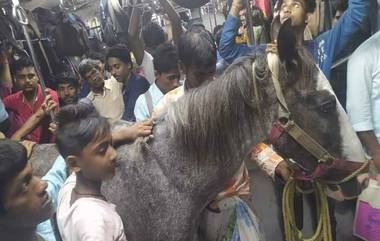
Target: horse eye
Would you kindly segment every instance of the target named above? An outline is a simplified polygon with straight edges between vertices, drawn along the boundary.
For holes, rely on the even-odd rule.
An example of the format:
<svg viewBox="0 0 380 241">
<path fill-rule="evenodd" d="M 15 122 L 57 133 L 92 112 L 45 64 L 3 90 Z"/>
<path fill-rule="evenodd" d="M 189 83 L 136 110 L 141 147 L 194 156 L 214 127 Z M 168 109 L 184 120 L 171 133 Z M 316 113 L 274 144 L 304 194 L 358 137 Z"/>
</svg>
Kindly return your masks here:
<svg viewBox="0 0 380 241">
<path fill-rule="evenodd" d="M 327 101 L 320 103 L 319 108 L 323 113 L 327 113 L 332 111 L 335 110 L 336 106 L 336 101 L 334 97 L 333 99 L 331 99 Z"/>
</svg>

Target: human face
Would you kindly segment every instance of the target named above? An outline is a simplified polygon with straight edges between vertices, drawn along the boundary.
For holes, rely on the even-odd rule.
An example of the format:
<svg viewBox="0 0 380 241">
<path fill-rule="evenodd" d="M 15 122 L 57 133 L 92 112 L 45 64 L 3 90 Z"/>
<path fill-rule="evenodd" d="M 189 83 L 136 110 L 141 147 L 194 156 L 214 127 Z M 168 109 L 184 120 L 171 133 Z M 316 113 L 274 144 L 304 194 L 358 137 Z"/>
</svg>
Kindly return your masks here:
<svg viewBox="0 0 380 241">
<path fill-rule="evenodd" d="M 98 68 L 92 68 L 87 74 L 86 72 L 85 78 L 88 82 L 91 88 L 94 89 L 102 89 L 104 86 L 104 78 L 101 72 Z"/>
<path fill-rule="evenodd" d="M 124 63 L 124 62 L 119 59 L 114 57 L 111 57 L 107 59 L 107 61 L 108 67 L 110 72 L 115 79 L 120 82 L 124 82 L 127 81 L 130 75 L 131 69 L 131 64 Z"/>
<path fill-rule="evenodd" d="M 29 67 L 26 67 L 16 72 L 15 76 L 15 80 L 17 88 L 27 94 L 35 92 L 36 89 L 38 85 L 38 81 L 39 81 L 38 77 L 33 66 Z"/>
<path fill-rule="evenodd" d="M 77 102 L 78 98 L 78 88 L 73 84 L 65 83 L 67 84 L 58 84 L 58 90 L 57 90 L 60 101 L 63 105 L 75 104 Z"/>
<path fill-rule="evenodd" d="M 179 87 L 179 80 L 181 76 L 178 68 L 177 68 L 168 72 L 157 74 L 157 82 L 156 82 L 163 94 L 165 94 L 170 91 L 178 87 Z"/>
<path fill-rule="evenodd" d="M 243 10 L 240 10 L 239 14 L 241 22 L 242 27 L 243 26 L 246 26 L 246 9 L 241 9 Z"/>
<path fill-rule="evenodd" d="M 34 227 L 38 224 L 50 218 L 53 212 L 53 207 L 52 202 L 46 191 L 47 186 L 47 182 L 43 181 L 39 178 L 33 175 L 33 170 L 31 165 L 29 162 L 24 169 L 14 178 L 5 185 L 5 193 L 4 205 L 6 212 L 5 216 L 0 218 L 4 220 L 8 225 L 26 228 L 30 227 Z"/>
<path fill-rule="evenodd" d="M 302 0 L 284 0 L 281 6 L 280 15 L 280 21 L 282 25 L 286 20 L 290 18 L 292 21 L 292 26 L 297 26 L 295 27 L 302 26 L 306 26 L 307 16 L 305 9 L 305 2 Z"/>
<path fill-rule="evenodd" d="M 82 151 L 78 158 L 77 167 L 84 177 L 90 180 L 99 182 L 104 181 L 111 179 L 115 174 L 115 170 L 118 165 L 116 160 L 117 156 L 117 152 L 112 145 L 112 140 L 111 133 L 110 132 L 100 137 L 96 138 L 87 145 Z"/>
<path fill-rule="evenodd" d="M 215 74 L 216 70 L 216 65 L 211 65 L 213 66 L 203 68 L 199 68 L 194 66 L 192 66 L 188 68 L 184 68 L 185 70 L 186 76 L 186 80 L 185 85 L 186 83 L 186 88 L 190 89 L 192 88 L 196 88 L 205 84 L 206 84 L 214 79 Z"/>
</svg>

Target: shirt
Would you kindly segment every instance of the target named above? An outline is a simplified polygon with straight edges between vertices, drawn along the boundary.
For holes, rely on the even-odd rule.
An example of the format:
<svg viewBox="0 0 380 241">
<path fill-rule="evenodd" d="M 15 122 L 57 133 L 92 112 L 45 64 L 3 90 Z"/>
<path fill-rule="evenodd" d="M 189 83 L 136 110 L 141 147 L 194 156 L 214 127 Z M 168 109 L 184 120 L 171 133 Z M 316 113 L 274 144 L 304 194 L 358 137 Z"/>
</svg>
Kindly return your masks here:
<svg viewBox="0 0 380 241">
<path fill-rule="evenodd" d="M 10 136 L 19 129 L 20 129 L 25 122 L 40 108 L 43 103 L 45 98 L 43 94 L 42 89 L 40 85 L 37 86 L 37 92 L 33 106 L 30 106 L 28 102 L 25 99 L 22 91 L 17 92 L 14 94 L 7 96 L 4 100 L 4 105 L 8 111 L 12 112 L 11 125 Z M 25 139 L 39 143 L 51 142 L 52 137 L 52 133 L 48 129 L 49 123 L 45 121 L 41 121 L 36 127 L 35 129 L 25 136 Z M 56 92 L 52 90 L 48 89 L 53 100 L 57 103 L 59 103 L 58 96 Z"/>
<path fill-rule="evenodd" d="M 151 95 L 152 103 L 152 107 L 154 108 L 162 98 L 164 95 L 155 83 L 153 83 L 150 87 L 148 91 L 145 93 L 139 96 L 136 102 L 134 112 L 136 119 L 136 121 L 140 121 L 145 120 L 149 118 L 151 113 L 149 111 L 146 95 L 147 92 Z"/>
<path fill-rule="evenodd" d="M 150 85 L 146 78 L 140 75 L 136 74 L 132 74 L 130 78 L 128 80 L 124 85 L 123 90 L 123 96 L 124 100 L 125 108 L 124 114 L 122 119 L 126 121 L 134 122 L 136 119 L 134 113 L 135 106 L 137 98 L 142 94 L 149 90 Z"/>
<path fill-rule="evenodd" d="M 350 121 L 353 127 L 356 132 L 369 131 L 373 130 L 378 140 L 380 141 L 380 59 L 380 32 L 378 32 L 360 46 L 353 54 L 350 58 L 348 65 L 347 82 L 347 110 Z"/>
<path fill-rule="evenodd" d="M 42 180 L 45 180 L 48 184 L 46 191 L 50 197 L 52 201 L 54 207 L 56 210 L 58 199 L 58 194 L 62 186 L 67 178 L 66 165 L 65 161 L 62 156 L 59 156 L 54 163 L 52 167 L 44 177 L 42 177 Z M 56 241 L 55 235 L 53 229 L 50 219 L 42 223 L 37 226 L 36 233 L 42 237 L 44 241 Z"/>
<path fill-rule="evenodd" d="M 107 119 L 111 123 L 112 123 L 121 119 L 124 113 L 124 102 L 123 98 L 122 93 L 123 84 L 117 81 L 115 78 L 111 77 L 111 78 L 105 81 L 104 90 L 102 94 L 97 94 L 91 91 L 87 97 L 87 99 L 91 101 L 95 108 L 101 116 Z"/>
<path fill-rule="evenodd" d="M 330 75 L 332 63 L 336 60 L 339 55 L 347 46 L 354 33 L 359 30 L 369 13 L 369 9 L 370 1 L 366 0 L 349 0 L 349 6 L 337 23 L 332 29 L 323 33 L 313 40 L 305 42 L 305 46 L 310 52 L 327 78 L 330 79 Z M 255 52 L 265 49 L 267 45 L 259 45 L 249 46 L 235 43 L 235 37 L 239 28 L 240 24 L 239 18 L 231 15 L 229 15 L 225 23 L 221 39 L 219 48 L 221 56 L 228 62 L 231 63 L 237 58 Z"/>
<path fill-rule="evenodd" d="M 74 172 L 67 180 L 59 193 L 57 213 L 57 223 L 63 241 L 126 241 L 122 221 L 115 209 L 115 205 L 103 200 L 91 197 L 83 197 L 77 200 L 70 206 L 72 192 L 76 184 L 76 176 Z"/>
<path fill-rule="evenodd" d="M 155 81 L 155 74 L 153 60 L 153 56 L 146 51 L 144 51 L 143 61 L 142 62 L 140 66 L 142 69 L 143 73 L 142 73 L 144 77 L 148 80 L 150 84 L 153 84 Z"/>
</svg>

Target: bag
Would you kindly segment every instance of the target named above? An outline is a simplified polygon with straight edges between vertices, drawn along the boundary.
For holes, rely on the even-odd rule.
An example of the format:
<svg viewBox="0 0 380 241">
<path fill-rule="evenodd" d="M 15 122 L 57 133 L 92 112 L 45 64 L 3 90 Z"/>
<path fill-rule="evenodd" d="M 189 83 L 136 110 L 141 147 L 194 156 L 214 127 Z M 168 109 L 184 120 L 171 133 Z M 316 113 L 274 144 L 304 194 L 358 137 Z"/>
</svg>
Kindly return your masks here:
<svg viewBox="0 0 380 241">
<path fill-rule="evenodd" d="M 370 179 L 369 185 L 362 193 L 359 197 L 357 203 L 356 213 L 354 223 L 354 235 L 366 241 L 380 241 L 380 175 L 377 175 L 377 180 Z"/>
</svg>

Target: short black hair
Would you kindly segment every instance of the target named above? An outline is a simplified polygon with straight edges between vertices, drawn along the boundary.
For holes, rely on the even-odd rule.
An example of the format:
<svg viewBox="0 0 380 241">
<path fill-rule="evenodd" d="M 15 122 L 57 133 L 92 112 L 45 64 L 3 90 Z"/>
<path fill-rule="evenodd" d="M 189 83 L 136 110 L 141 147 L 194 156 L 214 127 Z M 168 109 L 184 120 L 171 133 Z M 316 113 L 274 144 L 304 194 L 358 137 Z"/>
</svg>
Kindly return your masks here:
<svg viewBox="0 0 380 241">
<path fill-rule="evenodd" d="M 314 13 L 316 8 L 316 0 L 303 0 L 305 4 L 305 9 L 306 13 Z M 279 9 L 281 9 L 281 6 L 283 2 L 283 0 L 279 0 L 278 3 L 278 5 L 276 4 Z"/>
<path fill-rule="evenodd" d="M 178 50 L 179 58 L 182 64 L 186 67 L 191 67 L 191 66 L 204 68 L 209 67 L 216 64 L 217 53 L 215 42 L 213 38 L 211 33 L 205 30 L 198 28 L 193 31 L 188 31 L 181 35 L 178 45 Z"/>
<path fill-rule="evenodd" d="M 66 106 L 61 109 L 57 116 L 58 126 L 56 140 L 57 147 L 61 155 L 65 158 L 70 155 L 74 155 L 79 156 L 84 148 L 95 138 L 101 137 L 110 132 L 110 125 L 107 120 L 99 115 L 93 105 L 89 103 L 79 101 L 79 104 L 71 104 Z"/>
<path fill-rule="evenodd" d="M 20 59 L 13 61 L 10 67 L 11 72 L 12 76 L 14 76 L 16 75 L 18 71 L 20 71 L 24 68 L 30 67 L 34 67 L 34 65 L 30 58 L 26 56 L 22 56 Z"/>
<path fill-rule="evenodd" d="M 61 73 L 56 76 L 56 81 L 57 87 L 60 84 L 70 84 L 76 87 L 78 87 L 80 86 L 79 81 L 75 76 L 69 74 L 69 73 L 63 72 L 65 73 Z"/>
<path fill-rule="evenodd" d="M 16 177 L 26 166 L 28 161 L 27 160 L 27 150 L 23 145 L 18 142 L 9 139 L 0 140 L 0 200 L 0 215 L 4 215 L 6 212 L 4 205 L 5 192 L 4 188 L 7 183 L 12 179 Z"/>
<path fill-rule="evenodd" d="M 142 36 L 145 46 L 151 48 L 155 48 L 159 45 L 165 42 L 166 39 L 164 30 L 162 28 L 160 25 L 154 22 L 150 22 L 142 28 Z"/>
<path fill-rule="evenodd" d="M 91 51 L 87 54 L 87 58 L 89 58 L 95 60 L 101 61 L 103 64 L 105 61 L 105 54 L 101 53 L 102 52 Z"/>
<path fill-rule="evenodd" d="M 154 68 L 159 74 L 168 72 L 174 69 L 178 68 L 179 59 L 178 57 L 178 53 L 176 47 L 171 43 L 167 42 L 162 44 L 157 47 L 153 55 L 153 60 Z"/>
<path fill-rule="evenodd" d="M 80 74 L 83 79 L 85 79 L 86 74 L 90 72 L 93 68 L 99 69 L 99 66 L 97 60 L 90 59 L 86 58 L 88 59 L 83 59 L 80 63 L 78 67 L 79 74 Z"/>
<path fill-rule="evenodd" d="M 116 44 L 108 49 L 106 56 L 106 60 L 107 59 L 112 57 L 120 59 L 123 62 L 127 64 L 131 64 L 132 66 L 131 54 L 130 56 L 130 51 L 126 45 L 122 44 Z"/>
</svg>

